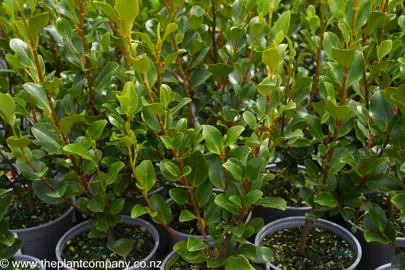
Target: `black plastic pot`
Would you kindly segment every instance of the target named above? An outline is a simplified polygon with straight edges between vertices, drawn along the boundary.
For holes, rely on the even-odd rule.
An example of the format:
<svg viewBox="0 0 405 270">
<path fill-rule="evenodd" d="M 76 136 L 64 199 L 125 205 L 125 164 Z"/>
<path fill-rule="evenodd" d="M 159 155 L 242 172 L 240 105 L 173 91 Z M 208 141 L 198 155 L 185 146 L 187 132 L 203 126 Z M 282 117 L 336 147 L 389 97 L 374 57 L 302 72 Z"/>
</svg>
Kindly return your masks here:
<svg viewBox="0 0 405 270">
<path fill-rule="evenodd" d="M 153 225 L 146 221 L 142 219 L 133 219 L 128 216 L 122 216 L 122 220 L 119 222 L 130 225 L 138 225 L 146 228 L 153 238 L 155 242 L 155 246 L 148 256 L 141 261 L 149 265 L 149 262 L 156 260 L 156 253 L 158 249 L 160 242 L 160 238 L 158 232 Z M 59 262 L 63 262 L 62 255 L 66 243 L 74 237 L 84 232 L 90 231 L 91 227 L 87 221 L 74 227 L 67 232 L 60 238 L 58 244 L 57 242 L 56 251 L 54 248 L 54 252 L 56 252 L 56 257 Z M 130 270 L 145 269 L 151 269 L 149 268 L 141 268 L 131 267 L 126 269 Z M 64 268 L 66 270 L 76 270 L 65 265 Z"/>
<path fill-rule="evenodd" d="M 311 227 L 321 228 L 321 229 L 329 231 L 343 239 L 347 241 L 351 248 L 357 253 L 357 257 L 355 261 L 347 270 L 356 270 L 362 257 L 362 248 L 359 242 L 349 231 L 342 227 L 329 221 L 321 219 L 318 219 Z M 255 245 L 259 246 L 265 237 L 284 229 L 290 228 L 294 228 L 299 226 L 303 226 L 305 222 L 305 217 L 290 217 L 275 221 L 263 227 L 261 231 L 257 235 L 255 241 Z M 266 264 L 266 269 L 271 270 L 269 269 L 281 270 L 281 269 L 270 263 Z M 360 268 L 359 266 L 358 270 L 367 270 L 372 268 Z"/>
<path fill-rule="evenodd" d="M 73 226 L 73 208 L 69 208 L 67 212 L 57 219 L 48 223 L 35 227 L 23 229 L 10 230 L 16 234 L 19 239 L 23 240 L 23 245 L 21 248 L 21 253 L 28 255 L 41 259 L 54 260 L 55 256 L 54 250 L 59 238 L 67 231 Z"/>
<path fill-rule="evenodd" d="M 263 218 L 265 223 L 266 224 L 282 218 L 298 216 L 305 216 L 305 213 L 309 212 L 313 209 L 310 207 L 301 207 L 287 206 L 287 209 L 284 211 L 278 209 L 261 207 L 262 206 L 256 206 L 253 210 L 252 216 L 256 218 L 256 217 Z M 274 164 L 270 164 L 266 166 L 266 169 L 276 169 L 278 165 Z M 306 169 L 303 165 L 298 165 L 298 170 L 306 170 Z"/>
</svg>

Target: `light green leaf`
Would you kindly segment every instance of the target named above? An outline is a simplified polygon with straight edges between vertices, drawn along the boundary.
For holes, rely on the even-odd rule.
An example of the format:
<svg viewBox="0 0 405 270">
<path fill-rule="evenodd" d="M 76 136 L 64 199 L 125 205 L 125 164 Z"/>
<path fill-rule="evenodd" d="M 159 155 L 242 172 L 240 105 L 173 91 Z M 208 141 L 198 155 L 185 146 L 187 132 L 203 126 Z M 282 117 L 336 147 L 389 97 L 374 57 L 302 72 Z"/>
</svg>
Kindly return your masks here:
<svg viewBox="0 0 405 270">
<path fill-rule="evenodd" d="M 152 163 L 150 160 L 143 160 L 137 167 L 135 173 L 136 176 L 141 185 L 141 188 L 146 191 L 144 192 L 149 192 L 152 188 L 154 185 L 156 181 L 156 173 Z"/>
<path fill-rule="evenodd" d="M 88 153 L 87 149 L 82 146 L 81 144 L 73 143 L 74 144 L 70 144 L 63 147 L 63 151 L 64 150 L 68 152 L 79 156 L 84 159 L 91 161 L 92 161 L 92 156 Z"/>
<path fill-rule="evenodd" d="M 286 210 L 287 204 L 286 206 L 286 202 L 284 199 L 276 197 L 265 197 L 257 202 L 255 205 L 262 206 L 266 208 L 275 208 L 283 211 Z"/>
<path fill-rule="evenodd" d="M 139 12 L 139 5 L 138 0 L 117 0 L 115 4 L 115 9 L 120 17 L 124 20 L 128 22 L 133 22 L 137 16 Z"/>
<path fill-rule="evenodd" d="M 187 250 L 191 252 L 196 251 L 203 250 L 207 248 L 209 246 L 206 244 L 199 238 L 190 237 L 187 241 Z"/>
<path fill-rule="evenodd" d="M 179 217 L 179 221 L 181 222 L 185 222 L 190 221 L 198 218 L 191 212 L 187 210 L 182 210 Z"/>
<path fill-rule="evenodd" d="M 321 192 L 317 194 L 314 200 L 314 202 L 323 206 L 326 206 L 330 208 L 334 208 L 338 206 L 339 205 L 337 200 L 333 193 L 329 192 Z"/>
<path fill-rule="evenodd" d="M 378 47 L 377 52 L 377 56 L 380 61 L 383 58 L 391 51 L 392 47 L 392 40 L 384 40 Z"/>
<path fill-rule="evenodd" d="M 15 121 L 16 119 L 15 112 L 16 106 L 14 101 L 10 95 L 8 94 L 4 94 L 0 93 L 0 117 L 8 124 L 12 126 L 14 126 Z"/>
<path fill-rule="evenodd" d="M 279 48 L 272 48 L 263 52 L 262 59 L 263 63 L 265 63 L 269 68 L 273 69 L 277 68 L 280 62 L 280 53 L 278 49 Z"/>
<path fill-rule="evenodd" d="M 51 113 L 51 108 L 46 94 L 44 90 L 40 85 L 33 83 L 26 83 L 22 86 L 27 92 L 34 100 L 36 106 L 45 112 L 49 114 Z"/>
</svg>

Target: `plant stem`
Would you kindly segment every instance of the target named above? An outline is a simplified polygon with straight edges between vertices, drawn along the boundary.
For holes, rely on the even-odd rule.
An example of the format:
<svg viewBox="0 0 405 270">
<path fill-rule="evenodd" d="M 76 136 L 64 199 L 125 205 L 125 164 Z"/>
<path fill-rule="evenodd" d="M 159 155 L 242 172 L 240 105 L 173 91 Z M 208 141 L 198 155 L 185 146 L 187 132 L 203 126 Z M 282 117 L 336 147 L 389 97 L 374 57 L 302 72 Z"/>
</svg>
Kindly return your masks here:
<svg viewBox="0 0 405 270">
<path fill-rule="evenodd" d="M 387 0 L 382 0 L 380 8 L 380 11 L 383 13 L 385 13 L 386 6 Z M 384 24 L 381 28 L 380 33 L 380 44 L 384 39 L 384 31 L 385 33 Z"/>
<path fill-rule="evenodd" d="M 285 85 L 284 94 L 284 105 L 287 105 L 288 99 L 288 95 L 290 86 L 290 82 L 292 74 L 292 71 L 290 67 L 288 67 L 288 80 Z M 286 112 L 284 111 L 282 116 L 281 123 L 281 128 L 280 135 L 283 136 L 284 134 L 285 125 L 286 125 L 285 120 L 286 116 Z M 291 61 L 290 64 L 292 64 Z"/>
<path fill-rule="evenodd" d="M 304 254 L 306 247 L 309 233 L 309 229 L 313 222 L 307 219 L 306 218 L 304 225 L 302 232 L 302 233 L 299 246 L 299 252 L 302 254 Z"/>
<path fill-rule="evenodd" d="M 27 186 L 27 190 L 26 188 L 27 194 L 27 199 L 28 197 L 27 203 L 28 209 L 27 209 L 30 215 L 34 215 L 36 212 L 36 207 L 34 199 L 34 196 L 32 188 L 32 182 L 30 181 L 28 181 Z"/>
<path fill-rule="evenodd" d="M 318 49 L 316 55 L 316 76 L 310 92 L 310 99 L 308 107 L 308 114 L 311 114 L 312 110 L 312 105 L 315 95 L 315 93 L 318 87 L 320 75 L 321 65 L 321 54 L 323 47 L 324 34 L 325 30 L 324 15 L 324 5 L 325 0 L 321 0 L 320 7 L 320 32 L 321 30 L 320 37 L 320 42 L 321 43 L 317 44 Z"/>
<path fill-rule="evenodd" d="M 84 61 L 82 58 L 81 61 L 87 70 L 89 68 L 88 65 L 87 54 L 88 56 L 89 52 L 86 39 L 84 32 L 84 24 L 85 14 L 86 10 L 83 8 L 83 4 L 80 0 L 76 0 L 76 4 L 79 8 L 80 17 L 79 22 L 78 29 L 78 33 L 83 45 L 85 55 L 84 56 Z M 90 112 L 95 115 L 94 98 L 95 100 L 94 92 L 92 86 L 92 79 L 89 72 L 85 69 L 84 74 L 87 80 L 89 93 L 90 107 Z"/>
<path fill-rule="evenodd" d="M 138 185 L 140 185 L 140 181 L 139 180 L 136 176 L 135 171 L 136 173 L 135 161 L 133 157 L 133 155 L 132 150 L 130 146 L 127 146 L 127 150 L 129 155 L 129 159 L 132 171 L 133 177 L 134 175 L 136 182 L 137 180 Z M 168 225 L 168 224 L 164 222 L 162 218 L 158 215 L 157 214 L 155 218 L 163 225 L 163 226 L 173 237 L 177 242 L 180 241 L 179 237 L 178 237 Z M 144 190 L 142 190 L 142 194 L 148 206 L 151 210 L 152 212 L 156 212 L 148 196 L 148 193 Z"/>
<path fill-rule="evenodd" d="M 213 0 L 211 1 L 212 9 L 212 18 L 213 22 L 212 29 L 212 43 L 213 49 L 214 61 L 217 61 L 216 41 L 216 13 L 215 0 Z"/>
<path fill-rule="evenodd" d="M 387 212 L 388 218 L 389 220 L 393 220 L 394 218 L 395 212 L 395 208 L 393 203 L 392 202 L 392 198 L 393 196 L 390 192 L 388 202 L 388 214 Z"/>
</svg>

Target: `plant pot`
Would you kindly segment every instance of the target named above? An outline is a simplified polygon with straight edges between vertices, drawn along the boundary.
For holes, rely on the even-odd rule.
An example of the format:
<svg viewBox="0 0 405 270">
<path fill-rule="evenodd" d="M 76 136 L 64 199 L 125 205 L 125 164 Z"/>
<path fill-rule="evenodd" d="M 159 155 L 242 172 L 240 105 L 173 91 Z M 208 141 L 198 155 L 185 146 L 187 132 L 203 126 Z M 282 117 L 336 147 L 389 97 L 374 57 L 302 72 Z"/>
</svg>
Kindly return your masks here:
<svg viewBox="0 0 405 270">
<path fill-rule="evenodd" d="M 367 242 L 364 237 L 364 229 L 356 225 L 352 221 L 348 221 L 346 227 L 349 231 L 354 225 L 357 229 L 355 235 L 362 247 L 363 251 L 363 256 L 359 266 L 360 269 L 374 269 L 380 266 L 391 262 L 392 259 L 395 255 L 395 249 L 387 245 L 382 244 L 377 242 Z M 405 238 L 396 237 L 396 245 L 399 247 L 405 247 Z M 375 255 L 378 254 L 378 256 Z"/>
<path fill-rule="evenodd" d="M 73 217 L 74 211 L 71 206 L 68 211 L 57 219 L 45 224 L 35 227 L 23 229 L 10 230 L 14 233 L 24 242 L 21 248 L 21 252 L 24 254 L 30 255 L 40 259 L 54 260 L 55 256 L 54 249 L 57 243 L 59 238 L 68 230 L 73 226 Z"/>
<path fill-rule="evenodd" d="M 356 252 L 357 256 L 355 262 L 346 270 L 354 270 L 358 265 L 362 257 L 362 249 L 359 242 L 349 231 L 342 227 L 327 220 L 319 219 L 310 227 L 314 227 L 329 231 L 343 239 L 347 241 L 351 248 Z M 305 222 L 305 217 L 290 217 L 275 221 L 263 227 L 261 231 L 257 235 L 255 241 L 255 245 L 259 246 L 262 241 L 265 237 L 270 235 L 281 230 L 289 228 L 294 228 L 299 226 L 303 226 Z M 266 264 L 266 269 L 272 269 L 281 270 L 281 269 L 270 263 Z"/>
<path fill-rule="evenodd" d="M 177 252 L 173 250 L 174 251 L 172 251 L 166 256 L 161 265 L 159 269 L 161 270 L 165 270 L 165 268 L 169 261 L 175 256 L 180 256 Z"/>
<path fill-rule="evenodd" d="M 145 227 L 152 236 L 155 242 L 155 246 L 148 256 L 141 261 L 147 264 L 152 261 L 155 261 L 156 257 L 156 252 L 159 246 L 160 242 L 160 238 L 158 233 L 154 226 L 148 222 L 144 220 L 140 219 L 133 219 L 128 216 L 122 216 L 122 220 L 119 222 L 129 225 L 137 225 Z M 67 232 L 62 236 L 57 244 L 56 249 L 56 257 L 59 262 L 63 262 L 62 253 L 67 242 L 76 236 L 84 232 L 92 230 L 90 224 L 86 221 L 74 227 Z M 141 268 L 131 267 L 127 270 L 146 269 L 150 268 Z M 64 269 L 67 270 L 76 270 L 76 269 L 68 267 L 65 264 Z"/>
<path fill-rule="evenodd" d="M 18 254 L 17 254 L 13 256 L 13 258 L 14 260 L 20 262 L 30 262 L 34 263 L 32 264 L 33 266 L 35 262 L 36 270 L 44 270 L 47 268 L 43 267 L 42 268 L 41 262 L 40 260 L 34 257 L 28 255 Z M 31 264 L 30 265 L 31 267 Z"/>
<path fill-rule="evenodd" d="M 278 209 L 261 207 L 262 206 L 255 206 L 253 210 L 253 217 L 257 217 L 265 219 L 264 220 L 265 224 L 272 222 L 276 220 L 288 217 L 301 216 L 305 216 L 305 213 L 309 212 L 313 209 L 310 207 L 303 207 L 287 206 L 286 210 L 284 211 Z M 277 164 L 268 164 L 265 169 L 273 169 L 277 168 Z M 298 170 L 306 170 L 306 169 L 303 165 L 298 165 Z"/>
<path fill-rule="evenodd" d="M 376 270 L 401 270 L 398 268 L 392 268 L 390 263 L 383 265 L 375 269 Z"/>
</svg>

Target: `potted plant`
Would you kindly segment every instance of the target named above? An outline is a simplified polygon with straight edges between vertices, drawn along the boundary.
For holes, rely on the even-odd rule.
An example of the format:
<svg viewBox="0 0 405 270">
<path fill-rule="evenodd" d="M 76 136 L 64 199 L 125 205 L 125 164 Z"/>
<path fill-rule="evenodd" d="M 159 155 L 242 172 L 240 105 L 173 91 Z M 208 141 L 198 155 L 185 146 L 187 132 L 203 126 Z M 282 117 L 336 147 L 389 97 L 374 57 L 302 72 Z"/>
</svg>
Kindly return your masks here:
<svg viewBox="0 0 405 270">
<path fill-rule="evenodd" d="M 0 229 L 1 233 L 0 242 L 0 258 L 2 258 L 2 263 L 1 267 L 5 269 L 13 269 L 13 262 L 31 262 L 35 263 L 35 267 L 29 269 L 35 269 L 40 270 L 45 269 L 40 265 L 40 261 L 36 258 L 26 255 L 22 255 L 20 249 L 23 244 L 21 240 L 17 238 L 13 232 L 9 230 L 9 225 L 8 220 L 4 218 L 11 203 L 13 199 L 13 195 L 7 193 L 7 190 L 1 189 L 0 196 L 1 194 L 0 203 Z M 4 174 L 1 170 L 0 174 Z"/>
<path fill-rule="evenodd" d="M 346 208 L 356 207 L 362 196 L 361 192 L 357 192 L 354 184 L 351 179 L 350 166 L 346 165 L 350 150 L 347 146 L 348 142 L 345 137 L 352 129 L 352 122 L 355 115 L 352 109 L 355 103 L 348 94 L 348 89 L 362 79 L 362 75 L 364 60 L 362 52 L 352 45 L 355 40 L 356 31 L 366 22 L 357 16 L 361 5 L 358 1 L 353 1 L 346 11 L 350 10 L 350 21 L 344 21 L 340 15 L 336 13 L 332 4 L 321 1 L 318 6 L 320 13 L 316 15 L 314 6 L 308 6 L 307 13 L 313 16 L 309 27 L 315 36 L 308 35 L 307 41 L 317 52 L 317 59 L 322 49 L 327 57 L 327 61 L 324 65 L 327 71 L 326 76 L 321 78 L 318 70 L 315 80 L 316 85 L 310 94 L 310 104 L 307 111 L 315 110 L 315 114 L 307 116 L 310 135 L 316 143 L 320 157 L 312 155 L 313 159 L 321 161 L 322 166 L 320 170 L 314 162 L 309 160 L 305 163 L 311 185 L 301 188 L 300 195 L 312 208 L 312 212 L 306 213 L 305 218 L 288 218 L 271 223 L 256 237 L 256 244 L 264 243 L 268 246 L 285 244 L 292 249 L 292 255 L 285 256 L 286 252 L 282 250 L 276 251 L 275 262 L 271 266 L 276 269 L 294 264 L 294 260 L 304 260 L 305 267 L 310 267 L 317 255 L 312 252 L 314 246 L 321 247 L 320 254 L 325 254 L 325 261 L 317 261 L 316 264 L 328 268 L 329 263 L 338 263 L 344 268 L 354 269 L 361 259 L 361 248 L 357 241 L 349 232 L 335 224 L 319 219 L 326 213 L 336 214 L 339 212 L 345 215 Z M 352 34 L 344 35 L 344 40 L 339 41 L 332 32 L 327 32 L 324 27 L 325 10 L 329 6 L 330 23 L 336 21 L 350 29 Z M 328 243 L 334 243 L 329 247 L 339 246 L 338 241 L 347 241 L 345 245 L 351 249 L 346 252 L 348 256 L 343 259 L 337 254 L 332 255 L 323 244 L 328 242 L 329 233 L 335 239 Z M 324 135 L 321 124 L 327 121 L 329 125 L 328 134 Z M 324 241 L 317 243 L 316 231 L 322 232 Z M 318 59 L 316 68 L 323 68 Z M 321 87 L 318 93 L 314 92 L 317 86 Z M 318 32 L 321 36 L 319 41 L 316 36 Z M 314 101 L 315 94 L 319 101 Z M 290 237 L 292 242 L 285 240 Z"/>
<path fill-rule="evenodd" d="M 73 218 L 73 213 L 72 202 L 69 197 L 59 198 L 46 197 L 46 193 L 55 191 L 51 189 L 57 187 L 59 182 L 54 179 L 47 178 L 47 171 L 45 163 L 36 158 L 35 154 L 41 155 L 45 153 L 41 150 L 34 150 L 34 155 L 29 146 L 32 143 L 30 138 L 22 132 L 18 126 L 21 120 L 16 117 L 16 104 L 12 97 L 8 94 L 1 94 L 0 98 L 3 104 L 8 103 L 7 108 L 3 111 L 1 115 L 5 122 L 12 128 L 14 135 L 7 138 L 7 143 L 13 154 L 18 168 L 22 175 L 15 178 L 8 192 L 16 195 L 5 215 L 9 221 L 11 230 L 18 235 L 24 242 L 22 249 L 23 252 L 40 258 L 53 258 L 54 254 L 52 249 L 52 245 L 56 245 L 57 240 L 54 237 L 59 237 L 68 229 L 72 226 Z M 33 133 L 38 134 L 39 129 L 35 129 L 40 126 L 46 128 L 45 124 L 41 124 L 33 128 Z M 43 143 L 47 139 L 41 138 Z M 64 200 L 67 204 L 61 204 Z M 42 249 L 37 248 L 40 245 Z"/>
</svg>

